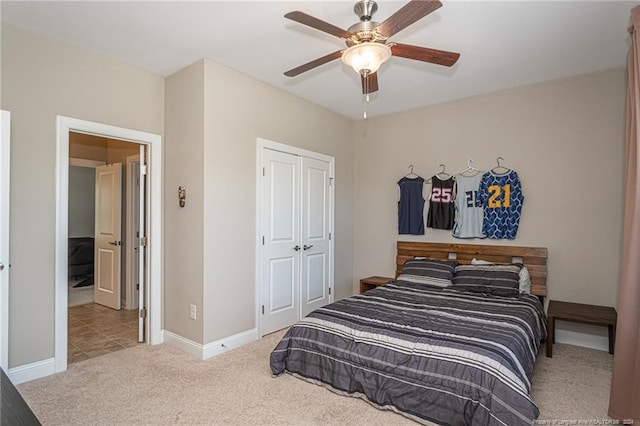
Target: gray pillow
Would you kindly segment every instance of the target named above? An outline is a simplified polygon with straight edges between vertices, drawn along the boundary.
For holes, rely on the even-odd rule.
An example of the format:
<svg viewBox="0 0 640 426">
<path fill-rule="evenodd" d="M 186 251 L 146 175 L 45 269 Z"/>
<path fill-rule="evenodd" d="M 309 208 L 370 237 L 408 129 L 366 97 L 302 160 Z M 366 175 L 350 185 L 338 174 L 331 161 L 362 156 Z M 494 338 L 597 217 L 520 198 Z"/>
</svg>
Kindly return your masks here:
<svg viewBox="0 0 640 426">
<path fill-rule="evenodd" d="M 454 289 L 510 297 L 519 295 L 519 274 L 521 267 L 518 265 L 460 265 L 455 268 L 455 273 L 452 281 Z"/>
<path fill-rule="evenodd" d="M 529 272 L 527 268 L 524 264 L 518 263 L 512 263 L 515 265 L 520 266 L 519 277 L 519 290 L 520 294 L 530 294 L 531 288 L 531 281 Z M 495 263 L 479 259 L 473 258 L 471 264 L 474 265 L 495 265 Z"/>
<path fill-rule="evenodd" d="M 458 262 L 453 260 L 421 259 L 410 259 L 403 264 L 402 274 L 396 279 L 421 284 L 425 284 L 440 287 L 446 287 L 451 285 L 455 268 Z"/>
</svg>

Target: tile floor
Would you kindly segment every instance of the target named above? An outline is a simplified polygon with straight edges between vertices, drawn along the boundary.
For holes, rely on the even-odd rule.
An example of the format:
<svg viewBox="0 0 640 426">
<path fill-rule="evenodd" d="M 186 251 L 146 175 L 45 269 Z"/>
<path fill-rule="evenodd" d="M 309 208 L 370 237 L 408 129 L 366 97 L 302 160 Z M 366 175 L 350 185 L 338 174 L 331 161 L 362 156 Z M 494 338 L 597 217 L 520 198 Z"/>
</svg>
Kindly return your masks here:
<svg viewBox="0 0 640 426">
<path fill-rule="evenodd" d="M 137 345 L 138 341 L 138 310 L 115 310 L 93 303 L 89 303 L 68 308 L 68 364 L 73 363 Z"/>
</svg>

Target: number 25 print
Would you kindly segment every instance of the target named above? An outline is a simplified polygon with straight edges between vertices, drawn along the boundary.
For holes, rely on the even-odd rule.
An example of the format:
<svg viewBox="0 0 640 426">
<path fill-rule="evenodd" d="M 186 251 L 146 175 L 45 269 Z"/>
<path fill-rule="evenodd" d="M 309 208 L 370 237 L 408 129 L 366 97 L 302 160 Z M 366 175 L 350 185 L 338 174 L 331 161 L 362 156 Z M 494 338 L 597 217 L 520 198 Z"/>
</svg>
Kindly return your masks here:
<svg viewBox="0 0 640 426">
<path fill-rule="evenodd" d="M 436 188 L 438 187 L 432 189 L 431 200 L 438 203 L 448 203 L 452 202 L 452 188 Z"/>
</svg>

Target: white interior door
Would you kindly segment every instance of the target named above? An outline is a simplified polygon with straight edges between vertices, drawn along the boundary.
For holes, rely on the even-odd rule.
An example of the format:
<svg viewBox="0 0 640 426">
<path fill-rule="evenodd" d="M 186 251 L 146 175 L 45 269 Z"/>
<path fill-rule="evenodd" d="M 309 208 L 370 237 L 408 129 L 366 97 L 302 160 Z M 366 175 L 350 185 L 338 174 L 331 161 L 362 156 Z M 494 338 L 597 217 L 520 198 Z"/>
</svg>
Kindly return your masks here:
<svg viewBox="0 0 640 426">
<path fill-rule="evenodd" d="M 306 157 L 302 157 L 301 190 L 302 203 L 301 210 L 302 240 L 301 291 L 301 317 L 305 316 L 312 311 L 329 303 L 331 284 L 330 264 L 331 260 L 330 221 L 331 204 L 330 189 L 331 182 L 330 180 L 331 172 L 329 163 L 321 160 Z"/>
<path fill-rule="evenodd" d="M 147 305 L 146 300 L 146 291 L 147 287 L 146 272 L 147 238 L 146 207 L 146 182 L 148 162 L 146 158 L 146 146 L 141 144 L 140 147 L 140 161 L 138 169 L 139 184 L 138 187 L 138 224 L 137 224 L 139 239 L 138 238 L 137 263 L 136 268 L 138 275 L 138 282 L 139 336 L 138 335 L 139 342 L 145 342 L 145 337 L 146 309 Z"/>
<path fill-rule="evenodd" d="M 8 313 L 9 307 L 9 217 L 10 210 L 9 208 L 10 176 L 10 112 L 2 110 L 0 113 L 0 367 L 6 371 L 8 370 L 8 325 L 9 317 Z"/>
<path fill-rule="evenodd" d="M 266 334 L 287 327 L 299 319 L 300 311 L 299 304 L 300 254 L 300 235 L 299 214 L 300 210 L 299 193 L 299 156 L 266 149 L 262 153 L 263 176 L 261 180 L 261 218 L 262 240 L 260 270 L 262 313 L 262 333 Z"/>
<path fill-rule="evenodd" d="M 121 252 L 122 248 L 121 227 L 122 167 L 121 163 L 96 167 L 95 244 L 94 269 L 94 302 L 118 310 L 121 306 Z"/>
<path fill-rule="evenodd" d="M 140 231 L 139 227 L 140 223 L 139 213 L 140 191 L 140 155 L 138 154 L 126 157 L 126 224 L 125 228 L 126 232 L 126 236 L 124 240 L 125 262 L 124 266 L 125 270 L 125 283 L 124 308 L 131 310 L 139 308 L 139 251 Z"/>
</svg>

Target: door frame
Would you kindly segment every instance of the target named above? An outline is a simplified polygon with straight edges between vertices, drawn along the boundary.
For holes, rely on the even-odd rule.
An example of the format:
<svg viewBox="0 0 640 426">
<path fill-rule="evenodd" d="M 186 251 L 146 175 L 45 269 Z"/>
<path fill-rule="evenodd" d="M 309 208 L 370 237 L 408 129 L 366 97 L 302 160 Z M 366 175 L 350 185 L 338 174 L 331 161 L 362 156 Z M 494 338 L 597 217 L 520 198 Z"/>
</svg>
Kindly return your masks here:
<svg viewBox="0 0 640 426">
<path fill-rule="evenodd" d="M 147 145 L 149 162 L 148 172 L 149 192 L 147 201 L 148 257 L 146 268 L 149 279 L 149 289 L 146 300 L 148 309 L 146 333 L 146 341 L 150 344 L 162 344 L 162 169 L 162 139 L 160 135 L 83 120 L 57 115 L 56 155 L 56 210 L 55 233 L 55 306 L 54 345 L 54 361 L 56 373 L 67 369 L 67 349 L 68 337 L 67 326 L 68 304 L 67 294 L 68 248 L 68 177 L 69 155 L 69 131 L 116 139 Z"/>
<path fill-rule="evenodd" d="M 125 197 L 126 201 L 125 214 L 125 224 L 126 234 L 123 239 L 125 251 L 125 309 L 130 310 L 138 308 L 138 298 L 133 296 L 136 292 L 135 284 L 138 279 L 138 274 L 133 274 L 134 258 L 134 247 L 137 237 L 133 233 L 134 225 L 139 219 L 139 215 L 134 215 L 134 203 L 138 203 L 139 198 L 135 191 L 137 183 L 133 180 L 139 178 L 135 173 L 134 164 L 138 164 L 139 168 L 140 158 L 140 154 L 126 156 L 126 192 Z"/>
<path fill-rule="evenodd" d="M 0 281 L 0 367 L 8 372 L 9 334 L 9 305 L 10 265 L 9 246 L 10 228 L 9 224 L 10 218 L 10 111 L 0 110 L 0 160 L 2 163 L 0 169 L 2 172 L 0 192 L 0 233 L 4 236 L 0 243 L 0 259 L 4 264 L 4 270 L 0 272 L 3 275 Z"/>
<path fill-rule="evenodd" d="M 330 207 L 329 230 L 331 235 L 330 244 L 329 286 L 330 292 L 329 299 L 329 303 L 334 302 L 335 290 L 335 275 L 334 271 L 335 257 L 335 234 L 334 230 L 335 226 L 335 158 L 331 156 L 269 140 L 262 138 L 257 138 L 256 149 L 256 217 L 255 260 L 255 307 L 256 319 L 255 324 L 259 337 L 262 337 L 261 287 L 260 273 L 262 253 L 262 237 L 263 233 L 261 221 L 262 211 L 261 184 L 263 161 L 262 152 L 266 149 L 278 151 L 302 157 L 307 157 L 312 158 L 330 163 L 330 175 L 331 182 L 329 194 L 331 209 Z"/>
</svg>

